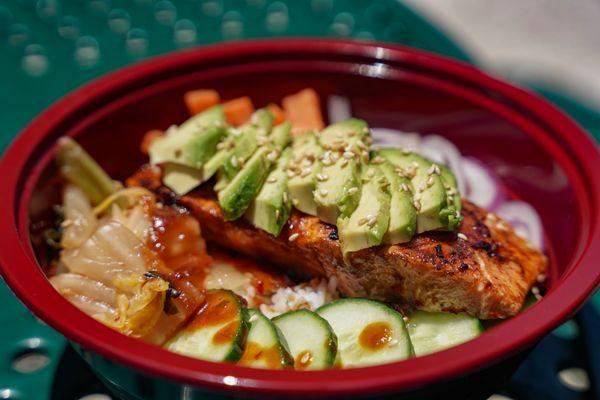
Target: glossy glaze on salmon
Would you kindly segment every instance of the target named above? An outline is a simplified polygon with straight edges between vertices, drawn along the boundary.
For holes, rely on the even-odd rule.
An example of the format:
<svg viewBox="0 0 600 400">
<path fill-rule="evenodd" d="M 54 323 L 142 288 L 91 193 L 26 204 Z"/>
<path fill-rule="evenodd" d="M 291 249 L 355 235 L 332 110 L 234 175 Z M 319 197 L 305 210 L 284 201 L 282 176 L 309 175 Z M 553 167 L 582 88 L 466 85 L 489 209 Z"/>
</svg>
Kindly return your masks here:
<svg viewBox="0 0 600 400">
<path fill-rule="evenodd" d="M 335 227 L 321 221 L 316 217 L 294 211 L 280 235 L 276 237 L 254 227 L 242 219 L 232 222 L 225 221 L 215 194 L 210 190 L 202 188 L 180 198 L 161 185 L 159 169 L 144 167 L 127 181 L 129 186 L 143 186 L 158 193 L 166 201 L 186 207 L 200 222 L 204 238 L 208 241 L 260 260 L 267 260 L 296 278 L 336 277 L 341 294 L 348 297 L 366 297 L 392 303 L 397 303 L 428 311 L 463 312 L 481 319 L 505 318 L 518 313 L 529 290 L 539 274 L 545 271 L 548 261 L 542 253 L 516 234 L 510 226 L 496 216 L 463 199 L 463 222 L 455 232 L 429 232 L 416 236 L 408 244 L 384 245 L 352 253 L 344 260 Z M 299 235 L 293 241 L 288 240 L 295 232 Z"/>
</svg>

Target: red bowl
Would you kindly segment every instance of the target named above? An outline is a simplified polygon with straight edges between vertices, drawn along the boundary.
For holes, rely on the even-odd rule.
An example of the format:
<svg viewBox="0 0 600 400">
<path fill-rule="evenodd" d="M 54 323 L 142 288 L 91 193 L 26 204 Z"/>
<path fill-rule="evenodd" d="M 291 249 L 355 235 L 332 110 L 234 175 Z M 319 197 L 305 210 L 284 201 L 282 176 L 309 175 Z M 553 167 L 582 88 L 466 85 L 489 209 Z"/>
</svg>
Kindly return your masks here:
<svg viewBox="0 0 600 400">
<path fill-rule="evenodd" d="M 600 220 L 600 157 L 597 147 L 581 129 L 554 107 L 533 95 L 488 76 L 464 64 L 403 47 L 345 41 L 302 39 L 250 42 L 202 48 L 161 57 L 112 73 L 66 96 L 32 122 L 13 143 L 0 162 L 1 188 L 0 235 L 3 239 L 0 254 L 2 275 L 21 300 L 38 316 L 74 342 L 90 350 L 88 360 L 110 386 L 124 396 L 167 398 L 183 393 L 189 396 L 206 391 L 259 397 L 356 396 L 396 393 L 430 394 L 441 389 L 481 394 L 507 377 L 521 353 L 576 311 L 600 283 Z M 444 135 L 458 145 L 464 154 L 477 157 L 495 169 L 508 189 L 533 205 L 542 217 L 553 266 L 548 294 L 537 305 L 470 342 L 436 354 L 377 367 L 319 372 L 270 371 L 202 361 L 177 355 L 122 335 L 89 318 L 67 302 L 49 285 L 44 272 L 48 259 L 29 227 L 47 220 L 52 204 L 57 201 L 56 171 L 52 161 L 55 140 L 62 135 L 75 136 L 114 177 L 124 178 L 145 160 L 137 148 L 144 131 L 154 128 L 164 128 L 187 117 L 181 97 L 186 90 L 202 87 L 216 88 L 226 99 L 247 94 L 260 106 L 306 87 L 313 87 L 322 95 L 339 94 L 349 98 L 355 115 L 377 126 Z"/>
</svg>

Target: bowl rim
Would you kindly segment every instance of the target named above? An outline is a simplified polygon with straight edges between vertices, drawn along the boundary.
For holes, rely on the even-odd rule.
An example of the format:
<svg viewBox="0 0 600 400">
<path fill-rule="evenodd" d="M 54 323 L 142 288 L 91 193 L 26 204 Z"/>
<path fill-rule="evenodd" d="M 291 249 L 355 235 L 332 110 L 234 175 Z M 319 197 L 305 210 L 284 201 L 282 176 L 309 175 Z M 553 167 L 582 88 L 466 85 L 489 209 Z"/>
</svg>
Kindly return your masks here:
<svg viewBox="0 0 600 400">
<path fill-rule="evenodd" d="M 297 38 L 260 40 L 215 45 L 159 56 L 105 75 L 77 89 L 59 100 L 33 120 L 15 139 L 0 161 L 0 176 L 7 177 L 0 189 L 0 197 L 6 205 L 0 209 L 0 236 L 5 240 L 0 249 L 0 270 L 7 283 L 17 295 L 36 315 L 73 341 L 110 359 L 152 375 L 219 391 L 234 390 L 239 393 L 315 395 L 355 395 L 387 392 L 400 389 L 411 389 L 469 372 L 504 359 L 533 343 L 576 311 L 600 283 L 600 271 L 594 266 L 600 256 L 600 156 L 597 145 L 572 121 L 553 106 L 532 94 L 491 77 L 467 64 L 399 45 L 332 39 Z M 528 112 L 528 117 L 550 129 L 561 141 L 562 150 L 551 136 L 536 138 L 546 146 L 553 146 L 556 153 L 562 151 L 562 167 L 571 171 L 572 184 L 580 202 L 582 217 L 590 220 L 580 233 L 582 241 L 564 276 L 539 304 L 472 341 L 436 354 L 373 367 L 321 372 L 277 371 L 254 369 L 188 358 L 119 334 L 80 312 L 54 290 L 37 264 L 28 239 L 28 210 L 29 196 L 40 172 L 42 161 L 50 156 L 48 134 L 69 121 L 69 117 L 86 104 L 94 102 L 134 82 L 157 76 L 163 71 L 193 63 L 243 56 L 250 57 L 274 54 L 302 54 L 328 58 L 361 57 L 370 62 L 396 63 L 434 72 L 482 90 L 500 93 Z M 28 176 L 23 176 L 25 170 L 33 172 Z"/>
</svg>

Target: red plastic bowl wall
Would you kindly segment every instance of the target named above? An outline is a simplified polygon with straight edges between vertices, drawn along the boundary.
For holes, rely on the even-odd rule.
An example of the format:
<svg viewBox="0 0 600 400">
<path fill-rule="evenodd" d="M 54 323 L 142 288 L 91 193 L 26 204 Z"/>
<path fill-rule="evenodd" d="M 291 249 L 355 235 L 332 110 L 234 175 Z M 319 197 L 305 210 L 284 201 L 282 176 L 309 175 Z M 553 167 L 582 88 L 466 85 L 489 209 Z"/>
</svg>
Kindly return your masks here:
<svg viewBox="0 0 600 400">
<path fill-rule="evenodd" d="M 0 189 L 4 206 L 0 211 L 0 234 L 6 242 L 0 250 L 0 262 L 5 279 L 31 310 L 70 339 L 111 361 L 91 356 L 97 371 L 122 391 L 142 395 L 122 366 L 115 367 L 114 362 L 159 379 L 143 379 L 173 395 L 187 386 L 190 396 L 205 390 L 256 395 L 318 396 L 339 395 L 351 396 L 406 392 L 416 395 L 451 388 L 464 394 L 482 394 L 507 377 L 519 360 L 518 354 L 574 312 L 599 284 L 600 272 L 593 264 L 600 256 L 599 218 L 600 192 L 600 159 L 596 145 L 570 120 L 548 104 L 534 96 L 489 77 L 469 66 L 410 49 L 394 46 L 339 41 L 297 40 L 252 42 L 212 47 L 157 58 L 112 74 L 74 92 L 43 113 L 19 136 L 0 163 L 0 173 L 7 178 Z M 353 114 L 375 126 L 442 135 L 453 141 L 463 152 L 487 163 L 500 175 L 506 187 L 536 208 L 543 219 L 551 265 L 551 283 L 548 295 L 536 306 L 468 343 L 437 354 L 393 364 L 360 369 L 319 372 L 266 371 L 212 363 L 183 357 L 120 335 L 80 313 L 50 287 L 43 272 L 49 259 L 36 235 L 30 241 L 30 226 L 39 226 L 49 219 L 51 207 L 58 199 L 55 167 L 52 162 L 54 141 L 62 135 L 74 136 L 115 178 L 125 178 L 146 160 L 138 149 L 142 135 L 149 129 L 164 129 L 187 118 L 182 93 L 193 88 L 215 88 L 226 99 L 248 94 L 259 107 L 306 87 L 314 87 L 321 96 L 340 95 L 350 99 Z M 156 388 L 153 393 L 166 393 Z"/>
</svg>

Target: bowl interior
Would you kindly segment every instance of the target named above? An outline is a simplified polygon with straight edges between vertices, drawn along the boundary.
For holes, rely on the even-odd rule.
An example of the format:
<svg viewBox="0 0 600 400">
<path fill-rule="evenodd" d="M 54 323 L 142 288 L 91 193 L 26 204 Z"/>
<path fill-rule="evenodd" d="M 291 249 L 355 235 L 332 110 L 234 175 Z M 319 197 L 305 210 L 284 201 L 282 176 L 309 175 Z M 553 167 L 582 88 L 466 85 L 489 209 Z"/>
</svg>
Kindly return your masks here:
<svg viewBox="0 0 600 400">
<path fill-rule="evenodd" d="M 215 88 L 226 99 L 246 95 L 251 97 L 257 107 L 279 101 L 283 96 L 308 87 L 314 88 L 324 100 L 332 94 L 349 98 L 354 116 L 367 120 L 372 127 L 384 127 L 425 134 L 436 134 L 444 136 L 456 144 L 463 154 L 481 159 L 496 172 L 509 192 L 533 205 L 541 216 L 546 234 L 546 250 L 552 261 L 552 281 L 562 275 L 576 252 L 581 223 L 579 203 L 564 169 L 548 150 L 527 131 L 530 126 L 522 125 L 522 110 L 496 104 L 491 109 L 460 87 L 435 81 L 420 72 L 378 69 L 362 71 L 353 65 L 318 66 L 298 61 L 294 63 L 252 63 L 231 68 L 203 71 L 191 71 L 185 75 L 170 76 L 102 104 L 59 133 L 74 136 L 113 177 L 123 180 L 148 159 L 138 150 L 143 133 L 151 129 L 165 129 L 186 119 L 188 115 L 182 100 L 184 91 L 196 88 Z M 55 166 L 48 162 L 41 177 L 37 180 L 30 204 L 31 219 L 35 226 L 46 226 L 52 205 L 58 198 Z M 34 247 L 42 266 L 47 264 L 42 242 L 34 239 Z M 483 99 L 491 97 L 488 92 Z"/>
</svg>

